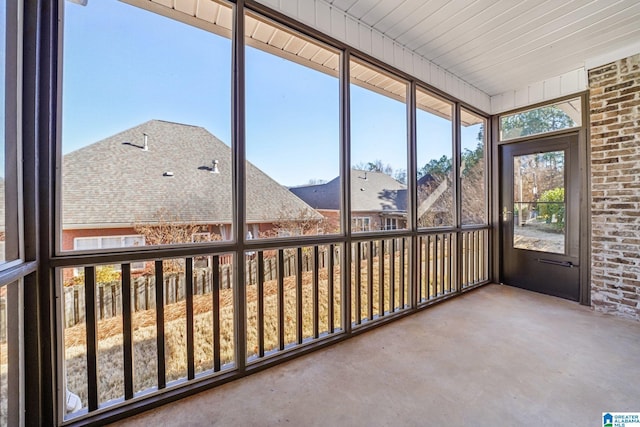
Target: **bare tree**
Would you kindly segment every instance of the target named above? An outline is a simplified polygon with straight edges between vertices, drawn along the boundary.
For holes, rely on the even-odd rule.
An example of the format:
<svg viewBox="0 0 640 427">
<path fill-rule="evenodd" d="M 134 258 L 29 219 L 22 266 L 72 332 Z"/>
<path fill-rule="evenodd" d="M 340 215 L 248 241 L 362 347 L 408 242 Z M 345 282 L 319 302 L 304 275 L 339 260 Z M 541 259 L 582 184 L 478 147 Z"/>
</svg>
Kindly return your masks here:
<svg viewBox="0 0 640 427">
<path fill-rule="evenodd" d="M 304 235 L 313 235 L 333 233 L 339 231 L 339 219 L 323 216 L 313 209 L 301 208 L 297 211 L 293 212 L 282 205 L 277 219 L 273 223 L 273 229 L 263 233 L 261 237 L 291 236 Z"/>
<path fill-rule="evenodd" d="M 186 222 L 181 220 L 179 216 L 170 212 L 165 208 L 159 208 L 151 222 L 147 221 L 143 222 L 137 221 L 133 227 L 136 233 L 144 236 L 146 245 L 162 245 L 212 241 L 222 240 L 219 234 L 210 232 L 205 225 L 198 224 L 192 221 Z M 163 263 L 165 272 L 180 272 L 184 271 L 184 260 L 168 260 Z M 145 269 L 145 274 L 151 274 L 147 269 Z"/>
</svg>

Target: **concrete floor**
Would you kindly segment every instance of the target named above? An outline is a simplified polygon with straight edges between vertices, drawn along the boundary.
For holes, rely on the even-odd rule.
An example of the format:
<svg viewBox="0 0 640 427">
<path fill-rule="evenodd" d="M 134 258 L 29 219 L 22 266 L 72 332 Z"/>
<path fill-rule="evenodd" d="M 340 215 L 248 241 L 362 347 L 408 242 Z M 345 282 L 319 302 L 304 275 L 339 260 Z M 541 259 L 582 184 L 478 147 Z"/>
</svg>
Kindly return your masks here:
<svg viewBox="0 0 640 427">
<path fill-rule="evenodd" d="M 179 426 L 506 426 L 602 426 L 602 411 L 640 412 L 640 323 L 597 313 L 575 303 L 500 285 L 489 285 L 458 298 L 331 347 L 248 377 L 145 413 L 119 424 L 127 426 L 170 425 Z"/>
</svg>

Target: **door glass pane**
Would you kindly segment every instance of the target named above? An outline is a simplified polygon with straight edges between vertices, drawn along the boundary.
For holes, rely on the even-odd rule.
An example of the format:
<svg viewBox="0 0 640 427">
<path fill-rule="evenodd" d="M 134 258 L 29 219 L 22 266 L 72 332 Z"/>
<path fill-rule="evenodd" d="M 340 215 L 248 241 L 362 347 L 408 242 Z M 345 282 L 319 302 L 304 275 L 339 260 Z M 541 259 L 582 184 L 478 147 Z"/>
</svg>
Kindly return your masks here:
<svg viewBox="0 0 640 427">
<path fill-rule="evenodd" d="M 563 150 L 543 153 L 514 156 L 514 199 L 513 244 L 514 248 L 554 253 L 565 253 L 565 212 L 566 208 L 564 171 L 565 163 L 565 154 Z"/>
</svg>

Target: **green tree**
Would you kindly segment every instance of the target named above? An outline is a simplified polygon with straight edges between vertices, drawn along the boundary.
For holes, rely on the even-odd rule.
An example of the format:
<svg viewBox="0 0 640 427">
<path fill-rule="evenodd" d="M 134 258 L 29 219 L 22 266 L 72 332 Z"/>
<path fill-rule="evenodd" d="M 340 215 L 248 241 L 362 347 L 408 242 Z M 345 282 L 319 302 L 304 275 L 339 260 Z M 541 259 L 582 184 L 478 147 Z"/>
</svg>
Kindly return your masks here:
<svg viewBox="0 0 640 427">
<path fill-rule="evenodd" d="M 542 133 L 568 128 L 575 126 L 574 120 L 562 110 L 554 106 L 547 106 L 504 117 L 501 118 L 501 130 L 503 137 L 512 138 Z"/>
<path fill-rule="evenodd" d="M 539 215 L 551 223 L 555 215 L 556 222 L 553 222 L 555 228 L 561 231 L 564 230 L 565 208 L 565 195 L 563 187 L 556 187 L 542 193 L 539 200 Z"/>
<path fill-rule="evenodd" d="M 377 159 L 372 162 L 363 163 L 359 163 L 353 166 L 355 169 L 368 171 L 379 172 L 391 175 L 393 174 L 393 167 L 389 164 L 384 164 L 381 160 Z"/>
<path fill-rule="evenodd" d="M 445 176 L 449 174 L 451 170 L 452 165 L 451 158 L 444 155 L 439 159 L 432 159 L 418 170 L 418 179 L 426 175 L 437 176 Z"/>
</svg>

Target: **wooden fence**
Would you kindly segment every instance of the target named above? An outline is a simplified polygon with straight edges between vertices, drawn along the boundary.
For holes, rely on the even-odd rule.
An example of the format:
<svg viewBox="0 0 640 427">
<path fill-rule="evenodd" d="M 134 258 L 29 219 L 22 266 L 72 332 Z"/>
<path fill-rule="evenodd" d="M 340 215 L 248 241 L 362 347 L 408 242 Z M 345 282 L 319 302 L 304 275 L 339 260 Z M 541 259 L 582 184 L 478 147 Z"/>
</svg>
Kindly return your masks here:
<svg viewBox="0 0 640 427">
<path fill-rule="evenodd" d="M 108 283 L 97 283 L 96 288 L 96 316 L 98 320 L 107 319 L 121 314 L 121 286 L 120 281 Z M 67 329 L 84 321 L 85 307 L 84 284 L 64 286 L 64 322 Z M 134 312 L 155 308 L 155 275 L 132 278 L 132 305 Z M 183 274 L 174 273 L 164 275 L 164 304 L 170 304 L 184 300 L 186 296 L 185 278 Z M 209 294 L 212 290 L 212 274 L 211 267 L 205 268 L 194 268 L 194 295 L 200 295 Z M 278 277 L 276 251 L 264 251 L 264 269 L 265 281 L 274 280 Z M 246 260 L 245 267 L 245 282 L 248 287 L 257 284 L 257 258 L 254 254 Z M 233 284 L 233 264 L 228 263 L 219 265 L 220 289 L 230 289 Z M 296 250 L 285 250 L 283 277 L 288 277 L 296 274 Z M 302 271 L 307 272 L 313 270 L 313 254 L 303 250 L 302 261 Z M 323 269 L 328 263 L 329 254 L 327 248 L 320 248 L 318 256 L 318 268 Z M 337 248 L 334 257 L 334 265 L 339 265 L 339 254 Z"/>
</svg>

